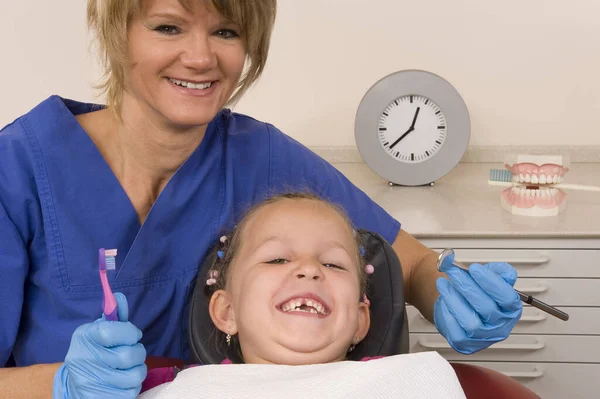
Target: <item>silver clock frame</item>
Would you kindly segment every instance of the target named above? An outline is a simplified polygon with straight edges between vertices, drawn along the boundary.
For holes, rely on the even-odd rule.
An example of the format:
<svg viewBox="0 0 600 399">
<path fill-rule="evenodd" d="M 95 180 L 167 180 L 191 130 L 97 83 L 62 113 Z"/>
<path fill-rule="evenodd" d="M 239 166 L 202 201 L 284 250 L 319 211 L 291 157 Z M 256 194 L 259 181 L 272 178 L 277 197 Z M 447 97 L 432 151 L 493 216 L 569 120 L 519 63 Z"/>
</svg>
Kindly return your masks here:
<svg viewBox="0 0 600 399">
<path fill-rule="evenodd" d="M 413 186 L 432 184 L 455 168 L 466 151 L 470 138 L 471 123 L 468 109 L 461 95 L 448 81 L 433 73 L 421 70 L 402 70 L 386 76 L 378 81 L 366 92 L 359 105 L 355 120 L 355 141 L 360 154 L 369 167 L 388 182 L 398 185 Z M 441 109 L 446 119 L 446 136 L 444 144 L 431 158 L 423 162 L 410 164 L 395 160 L 381 145 L 378 132 L 379 121 L 383 111 L 393 100 L 406 95 L 421 95 L 434 101 Z"/>
</svg>

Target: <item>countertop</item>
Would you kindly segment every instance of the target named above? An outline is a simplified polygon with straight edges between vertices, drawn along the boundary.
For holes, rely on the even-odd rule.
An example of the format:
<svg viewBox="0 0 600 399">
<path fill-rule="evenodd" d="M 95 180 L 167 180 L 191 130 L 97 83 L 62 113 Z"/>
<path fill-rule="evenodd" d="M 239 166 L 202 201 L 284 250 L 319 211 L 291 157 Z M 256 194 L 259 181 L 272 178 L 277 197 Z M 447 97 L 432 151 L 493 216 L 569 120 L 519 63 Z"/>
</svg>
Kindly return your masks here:
<svg viewBox="0 0 600 399">
<path fill-rule="evenodd" d="M 389 186 L 387 182 L 376 174 L 364 163 L 332 163 L 335 167 L 401 223 L 404 230 L 419 238 L 440 237 L 452 238 L 473 237 L 549 237 L 600 238 L 600 192 L 564 190 L 567 194 L 567 208 L 557 216 L 535 217 L 514 215 L 501 207 L 501 192 L 506 188 L 498 186 L 492 186 L 487 183 L 490 169 L 502 169 L 504 165 L 495 163 L 461 163 L 447 175 L 435 182 L 434 186 L 413 187 Z M 581 184 L 600 186 L 600 163 L 572 163 L 562 183 Z"/>
</svg>

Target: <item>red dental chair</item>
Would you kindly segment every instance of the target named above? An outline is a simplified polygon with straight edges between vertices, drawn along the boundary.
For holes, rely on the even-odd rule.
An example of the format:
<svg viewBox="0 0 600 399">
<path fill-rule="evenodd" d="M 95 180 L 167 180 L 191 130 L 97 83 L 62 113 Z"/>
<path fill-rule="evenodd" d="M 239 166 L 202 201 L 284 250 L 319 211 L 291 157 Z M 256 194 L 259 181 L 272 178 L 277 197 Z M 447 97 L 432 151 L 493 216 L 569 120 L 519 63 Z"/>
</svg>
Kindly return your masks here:
<svg viewBox="0 0 600 399">
<path fill-rule="evenodd" d="M 375 272 L 369 277 L 368 294 L 371 305 L 371 329 L 367 336 L 349 355 L 349 360 L 359 360 L 364 357 L 375 356 L 389 356 L 408 352 L 409 344 L 408 324 L 403 293 L 403 281 L 399 259 L 390 245 L 380 236 L 372 232 L 361 230 L 367 261 L 374 266 Z M 208 312 L 208 296 L 204 293 L 207 269 L 212 260 L 213 253 L 202 265 L 190 303 L 189 324 L 189 335 L 192 357 L 190 364 L 219 364 L 223 359 L 223 355 L 214 344 L 214 328 Z M 472 399 L 484 398 L 491 399 L 539 399 L 539 396 L 515 380 L 497 371 L 478 366 L 461 363 L 451 363 L 467 398 Z M 183 367 L 186 363 L 180 360 L 155 357 L 149 357 L 146 362 L 148 369 L 171 366 Z"/>
</svg>

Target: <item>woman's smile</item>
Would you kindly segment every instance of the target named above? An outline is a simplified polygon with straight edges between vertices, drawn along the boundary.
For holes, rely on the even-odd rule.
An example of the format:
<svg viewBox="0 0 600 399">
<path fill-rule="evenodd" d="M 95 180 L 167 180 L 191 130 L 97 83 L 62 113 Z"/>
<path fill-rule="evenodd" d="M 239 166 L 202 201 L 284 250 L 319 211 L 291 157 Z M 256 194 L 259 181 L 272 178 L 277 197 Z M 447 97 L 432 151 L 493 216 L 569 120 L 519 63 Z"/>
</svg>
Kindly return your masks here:
<svg viewBox="0 0 600 399">
<path fill-rule="evenodd" d="M 214 93 L 218 86 L 219 82 L 217 81 L 208 81 L 196 82 L 189 80 L 183 80 L 171 78 L 166 78 L 167 82 L 175 89 L 180 93 L 200 97 L 204 97 L 209 96 Z"/>
</svg>

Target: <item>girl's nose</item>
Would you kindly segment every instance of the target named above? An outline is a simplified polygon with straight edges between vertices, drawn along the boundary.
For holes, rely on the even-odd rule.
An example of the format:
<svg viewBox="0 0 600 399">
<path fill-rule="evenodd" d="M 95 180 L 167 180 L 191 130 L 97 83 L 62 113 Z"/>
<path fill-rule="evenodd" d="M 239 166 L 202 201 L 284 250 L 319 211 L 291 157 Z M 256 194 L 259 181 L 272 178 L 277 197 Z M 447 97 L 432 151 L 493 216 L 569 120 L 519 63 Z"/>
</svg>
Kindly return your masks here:
<svg viewBox="0 0 600 399">
<path fill-rule="evenodd" d="M 304 278 L 314 280 L 319 280 L 323 278 L 323 267 L 320 263 L 313 260 L 309 260 L 305 261 L 302 261 L 295 272 L 298 279 L 302 279 Z"/>
</svg>

